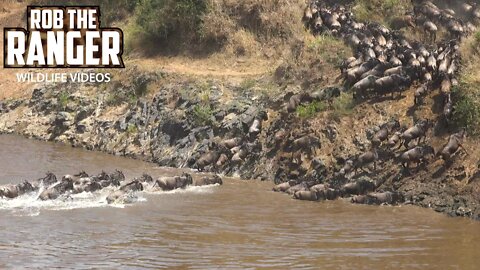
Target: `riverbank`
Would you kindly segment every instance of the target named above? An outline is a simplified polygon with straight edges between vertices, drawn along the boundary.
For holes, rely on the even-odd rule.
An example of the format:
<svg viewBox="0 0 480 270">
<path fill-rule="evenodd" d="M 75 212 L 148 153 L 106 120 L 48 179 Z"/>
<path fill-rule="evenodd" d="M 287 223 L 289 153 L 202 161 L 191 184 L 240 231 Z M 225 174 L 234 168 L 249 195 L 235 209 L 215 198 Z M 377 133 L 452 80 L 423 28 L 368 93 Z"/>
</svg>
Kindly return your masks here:
<svg viewBox="0 0 480 270">
<path fill-rule="evenodd" d="M 277 183 L 294 179 L 298 181 L 313 179 L 320 184 L 333 182 L 339 159 L 347 159 L 354 153 L 359 153 L 368 146 L 367 131 L 360 126 L 376 127 L 388 116 L 386 109 L 396 101 L 387 101 L 376 106 L 362 105 L 355 107 L 352 112 L 337 121 L 327 115 L 333 112 L 325 111 L 325 120 L 298 118 L 294 113 L 285 118 L 283 97 L 279 95 L 274 99 L 262 94 L 257 81 L 250 86 L 229 84 L 221 81 L 210 81 L 208 86 L 197 81 L 185 80 L 174 74 L 143 73 L 133 69 L 127 69 L 128 75 L 120 74 L 113 78 L 136 78 L 130 83 L 114 83 L 115 89 L 102 91 L 102 85 L 88 84 L 36 85 L 31 98 L 3 102 L 0 117 L 0 132 L 11 133 L 41 140 L 59 142 L 76 147 L 144 160 L 163 166 L 180 168 L 184 167 L 197 168 L 196 161 L 213 150 L 212 143 L 221 144 L 232 138 L 245 138 L 245 147 L 249 147 L 243 159 L 237 162 L 229 161 L 217 166 L 206 165 L 205 170 L 248 179 L 272 180 Z M 405 194 L 410 203 L 426 207 L 455 216 L 463 215 L 478 219 L 478 209 L 475 190 L 479 186 L 475 175 L 466 173 L 465 162 L 472 158 L 473 154 L 441 173 L 441 160 L 430 164 L 424 169 L 409 175 L 392 161 L 383 161 L 375 173 L 363 173 L 339 184 L 356 180 L 383 181 L 376 190 L 399 191 Z M 296 138 L 305 132 L 305 126 L 309 126 L 319 138 L 321 147 L 315 150 L 316 168 L 308 157 L 301 157 L 301 163 L 291 161 L 291 151 L 274 140 L 280 130 Z M 141 82 L 146 83 L 148 88 L 161 82 L 160 88 L 134 101 L 114 103 L 112 94 L 120 98 L 134 92 Z M 262 120 L 261 131 L 253 140 L 249 131 L 252 124 L 265 111 L 269 120 Z M 440 143 L 446 136 L 432 137 Z"/>
</svg>

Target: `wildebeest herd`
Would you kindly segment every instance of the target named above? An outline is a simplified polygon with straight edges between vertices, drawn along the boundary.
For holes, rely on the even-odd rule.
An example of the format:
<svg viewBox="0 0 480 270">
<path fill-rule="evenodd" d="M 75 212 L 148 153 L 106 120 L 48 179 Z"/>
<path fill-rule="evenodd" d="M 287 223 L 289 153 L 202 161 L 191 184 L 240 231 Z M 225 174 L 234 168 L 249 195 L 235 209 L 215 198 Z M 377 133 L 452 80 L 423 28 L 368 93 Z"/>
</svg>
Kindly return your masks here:
<svg viewBox="0 0 480 270">
<path fill-rule="evenodd" d="M 390 94 L 392 98 L 413 86 L 417 87 L 414 95 L 413 106 L 419 106 L 434 89 L 438 89 L 442 100 L 444 123 L 448 126 L 453 113 L 452 88 L 458 83 L 455 77 L 459 71 L 460 59 L 459 45 L 462 39 L 476 30 L 476 25 L 480 19 L 480 9 L 474 4 L 443 1 L 442 4 L 452 4 L 452 8 L 440 8 L 431 1 L 412 0 L 413 10 L 404 16 L 391 19 L 391 28 L 374 22 L 358 22 L 349 8 L 337 4 L 328 5 L 323 1 L 311 1 L 305 11 L 304 18 L 306 25 L 313 34 L 331 35 L 342 39 L 354 49 L 355 56 L 343 61 L 340 67 L 345 89 L 350 90 L 358 101 Z M 340 170 L 336 171 L 334 177 L 348 179 L 372 164 L 375 171 L 378 160 L 394 159 L 409 173 L 412 163 L 418 165 L 436 156 L 449 164 L 461 148 L 466 152 L 462 145 L 466 135 L 465 129 L 451 135 L 447 143 L 437 151 L 427 143 L 427 134 L 437 122 L 430 119 L 420 119 L 411 127 L 402 126 L 398 120 L 392 120 L 380 126 L 370 140 L 371 149 L 357 156 L 347 159 Z M 382 183 L 360 180 L 338 186 L 320 184 L 316 181 L 291 181 L 275 186 L 274 191 L 287 192 L 297 199 L 306 200 L 322 200 L 355 195 L 351 200 L 355 203 L 376 204 L 396 204 L 404 201 L 403 194 L 396 192 L 374 192 Z M 425 33 L 425 42 L 408 40 L 400 30 L 408 27 L 419 29 Z M 296 106 L 309 101 L 309 94 L 298 94 L 286 104 L 289 111 L 293 112 Z M 445 29 L 445 34 L 442 41 L 437 42 L 439 29 Z"/>
<path fill-rule="evenodd" d="M 122 172 L 118 170 L 110 174 L 103 172 L 97 175 L 91 176 L 84 172 L 81 172 L 75 175 L 64 175 L 61 179 L 57 179 L 56 175 L 49 173 L 44 177 L 33 181 L 27 181 L 17 184 L 11 184 L 0 186 L 0 198 L 13 199 L 29 193 L 38 193 L 38 200 L 51 200 L 60 199 L 65 200 L 70 199 L 72 195 L 86 192 L 90 193 L 104 190 L 108 190 L 109 194 L 106 198 L 107 204 L 118 203 L 131 203 L 136 197 L 135 192 L 146 190 L 151 191 L 169 191 L 177 189 L 184 189 L 189 186 L 201 186 L 219 184 L 223 184 L 222 180 L 218 175 L 208 176 L 204 176 L 194 180 L 190 174 L 184 172 L 181 176 L 163 177 L 156 179 L 147 174 L 143 174 L 141 177 L 127 180 Z"/>
</svg>

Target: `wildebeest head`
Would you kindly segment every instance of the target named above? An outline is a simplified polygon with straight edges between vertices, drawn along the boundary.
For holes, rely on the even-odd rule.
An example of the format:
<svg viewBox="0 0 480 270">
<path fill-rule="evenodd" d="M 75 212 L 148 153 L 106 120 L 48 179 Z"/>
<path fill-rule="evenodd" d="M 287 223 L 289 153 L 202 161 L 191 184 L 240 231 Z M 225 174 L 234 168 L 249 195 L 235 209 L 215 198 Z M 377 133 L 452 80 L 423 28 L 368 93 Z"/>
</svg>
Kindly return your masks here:
<svg viewBox="0 0 480 270">
<path fill-rule="evenodd" d="M 191 175 L 187 173 L 183 173 L 182 175 L 182 179 L 183 177 L 185 180 L 185 185 L 192 185 L 193 183 L 193 179 Z"/>
<path fill-rule="evenodd" d="M 265 121 L 268 120 L 268 115 L 266 111 L 261 111 L 260 113 L 259 111 L 258 118 L 258 119 L 265 120 Z"/>
<path fill-rule="evenodd" d="M 116 182 L 120 183 L 120 182 L 125 180 L 125 177 L 122 171 L 117 170 L 116 169 L 114 173 L 113 171 L 113 173 L 109 175 L 112 181 L 112 182 Z"/>
<path fill-rule="evenodd" d="M 148 175 L 149 174 L 144 173 L 141 178 L 141 181 L 145 182 L 150 183 L 154 181 L 152 176 Z"/>
<path fill-rule="evenodd" d="M 82 171 L 74 175 L 76 177 L 82 178 L 90 176 L 84 171 Z"/>
<path fill-rule="evenodd" d="M 43 183 L 45 186 L 49 186 L 57 182 L 57 178 L 56 177 L 53 173 L 49 172 L 48 172 L 44 178 L 40 179 Z"/>
<path fill-rule="evenodd" d="M 17 187 L 20 191 L 24 193 L 26 192 L 30 192 L 34 190 L 34 188 L 31 183 L 25 180 L 25 181 L 17 185 Z"/>
</svg>

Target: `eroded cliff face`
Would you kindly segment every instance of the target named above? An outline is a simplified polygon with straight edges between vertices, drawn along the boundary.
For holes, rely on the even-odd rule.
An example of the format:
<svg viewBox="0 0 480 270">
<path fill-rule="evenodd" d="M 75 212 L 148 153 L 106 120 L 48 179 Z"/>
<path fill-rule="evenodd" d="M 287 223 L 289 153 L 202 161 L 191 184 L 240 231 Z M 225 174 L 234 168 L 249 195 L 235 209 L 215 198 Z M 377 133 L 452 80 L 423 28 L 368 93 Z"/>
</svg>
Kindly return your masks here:
<svg viewBox="0 0 480 270">
<path fill-rule="evenodd" d="M 14 133 L 37 139 L 60 142 L 77 147 L 151 161 L 161 166 L 186 167 L 216 172 L 248 179 L 272 180 L 276 183 L 289 181 L 293 184 L 304 183 L 308 186 L 324 183 L 337 190 L 341 190 L 344 184 L 366 181 L 374 183 L 376 192 L 389 191 L 402 193 L 407 202 L 427 207 L 453 215 L 479 217 L 478 201 L 479 187 L 475 142 L 470 140 L 465 144 L 471 151 L 469 156 L 459 155 L 449 167 L 444 165 L 442 160 L 434 159 L 416 169 L 404 170 L 395 158 L 395 153 L 385 148 L 379 151 L 379 162 L 376 170 L 369 168 L 364 172 L 346 177 L 338 174 L 346 161 L 370 149 L 370 140 L 381 125 L 390 120 L 395 115 L 405 127 L 411 125 L 412 121 L 399 114 L 398 101 L 388 100 L 374 104 L 359 104 L 344 114 L 337 113 L 338 99 L 343 99 L 343 88 L 327 87 L 313 95 L 318 102 L 327 102 L 331 98 L 333 108 L 320 112 L 316 117 L 306 118 L 299 117 L 297 112 L 288 112 L 288 102 L 294 93 L 300 92 L 299 88 L 289 86 L 276 95 L 270 95 L 257 85 L 268 88 L 263 82 L 257 81 L 248 86 L 220 80 L 210 80 L 207 84 L 177 75 L 161 73 L 146 73 L 134 69 L 126 71 L 132 79 L 116 81 L 114 93 L 101 84 L 79 84 L 35 85 L 31 98 L 2 101 L 0 108 L 0 132 L 5 133 Z M 428 134 L 432 146 L 439 147 L 447 140 L 447 135 L 437 134 Z M 154 89 L 151 94 L 136 97 L 135 90 L 147 86 Z M 407 90 L 405 99 L 411 96 L 413 90 Z M 121 101 L 127 96 L 129 101 Z"/>
</svg>

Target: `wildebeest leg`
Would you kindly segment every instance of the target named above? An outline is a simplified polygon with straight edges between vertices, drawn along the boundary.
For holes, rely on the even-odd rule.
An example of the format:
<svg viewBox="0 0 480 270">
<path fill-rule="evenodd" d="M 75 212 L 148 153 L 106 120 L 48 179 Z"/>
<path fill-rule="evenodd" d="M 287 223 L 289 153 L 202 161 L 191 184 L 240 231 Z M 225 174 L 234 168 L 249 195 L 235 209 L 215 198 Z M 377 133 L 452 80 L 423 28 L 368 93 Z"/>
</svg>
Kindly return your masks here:
<svg viewBox="0 0 480 270">
<path fill-rule="evenodd" d="M 410 141 L 411 140 L 405 140 L 403 144 L 406 149 L 408 149 L 408 148 Z"/>
<path fill-rule="evenodd" d="M 466 155 L 469 156 L 469 154 L 465 148 L 464 148 L 462 144 L 459 143 L 459 147 L 463 150 Z"/>
<path fill-rule="evenodd" d="M 399 149 L 403 146 L 401 145 L 404 145 L 404 141 L 400 140 L 399 139 L 399 144 L 397 148 L 395 149 Z"/>
</svg>

